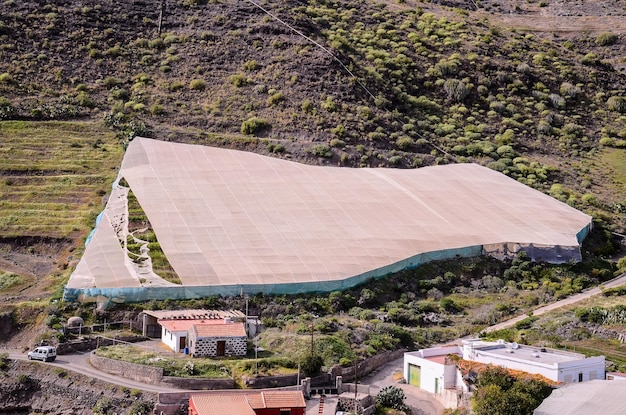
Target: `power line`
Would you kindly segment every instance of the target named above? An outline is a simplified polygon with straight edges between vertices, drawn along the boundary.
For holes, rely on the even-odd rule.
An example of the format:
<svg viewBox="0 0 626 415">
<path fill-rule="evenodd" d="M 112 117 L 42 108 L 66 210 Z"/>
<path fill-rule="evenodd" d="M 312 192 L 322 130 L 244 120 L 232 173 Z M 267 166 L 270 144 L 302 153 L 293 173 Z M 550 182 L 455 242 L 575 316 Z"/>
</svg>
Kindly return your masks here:
<svg viewBox="0 0 626 415">
<path fill-rule="evenodd" d="M 302 37 L 322 50 L 327 54 L 341 66 L 358 84 L 375 102 L 376 98 L 374 95 L 361 81 L 339 58 L 335 56 L 331 50 L 303 33 L 268 10 L 253 0 L 246 0 L 250 3 L 261 10 L 268 15 L 288 28 L 295 33 Z M 417 132 L 415 133 L 418 137 L 424 139 L 434 148 L 440 152 L 456 161 L 455 157 Z M 393 118 L 399 121 L 403 124 L 405 124 L 403 120 L 399 119 L 394 113 L 395 112 L 387 110 Z"/>
</svg>

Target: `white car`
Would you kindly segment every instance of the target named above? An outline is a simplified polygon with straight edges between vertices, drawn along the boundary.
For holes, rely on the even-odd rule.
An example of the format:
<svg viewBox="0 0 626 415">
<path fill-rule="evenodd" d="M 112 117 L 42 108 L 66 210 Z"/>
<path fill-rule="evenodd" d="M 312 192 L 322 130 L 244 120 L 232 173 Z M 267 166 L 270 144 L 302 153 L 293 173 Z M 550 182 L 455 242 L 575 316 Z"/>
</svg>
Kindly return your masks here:
<svg viewBox="0 0 626 415">
<path fill-rule="evenodd" d="M 51 346 L 39 346 L 33 350 L 28 353 L 28 359 L 31 360 L 35 359 L 36 360 L 41 360 L 45 362 L 52 361 L 56 360 L 56 349 Z"/>
</svg>

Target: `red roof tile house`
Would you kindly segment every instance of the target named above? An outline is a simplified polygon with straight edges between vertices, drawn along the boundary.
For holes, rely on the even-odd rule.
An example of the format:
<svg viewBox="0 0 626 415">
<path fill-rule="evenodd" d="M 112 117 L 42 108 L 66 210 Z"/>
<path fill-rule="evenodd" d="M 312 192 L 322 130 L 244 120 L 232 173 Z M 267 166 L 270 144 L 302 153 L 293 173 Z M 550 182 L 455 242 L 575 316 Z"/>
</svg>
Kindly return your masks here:
<svg viewBox="0 0 626 415">
<path fill-rule="evenodd" d="M 224 324 L 204 324 L 200 323 L 192 324 L 188 331 L 188 343 L 189 351 L 192 357 L 211 357 L 234 356 L 245 356 L 247 352 L 247 337 L 243 323 L 237 323 L 231 322 Z"/>
<path fill-rule="evenodd" d="M 242 415 L 305 415 L 306 405 L 302 391 L 271 391 L 268 390 L 259 392 L 238 392 L 200 393 L 191 395 L 188 415 L 221 415 L 225 414 Z"/>
</svg>

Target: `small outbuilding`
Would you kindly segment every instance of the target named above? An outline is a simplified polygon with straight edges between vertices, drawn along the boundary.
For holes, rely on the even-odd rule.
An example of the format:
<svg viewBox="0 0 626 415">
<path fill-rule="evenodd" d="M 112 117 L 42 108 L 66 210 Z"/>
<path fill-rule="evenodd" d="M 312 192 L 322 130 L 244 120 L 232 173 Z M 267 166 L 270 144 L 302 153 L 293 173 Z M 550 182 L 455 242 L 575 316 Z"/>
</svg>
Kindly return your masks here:
<svg viewBox="0 0 626 415">
<path fill-rule="evenodd" d="M 188 332 L 188 343 L 189 351 L 192 357 L 213 357 L 236 356 L 245 356 L 247 352 L 247 337 L 243 323 L 237 323 L 226 320 L 224 324 L 206 324 L 200 323 L 192 324 Z"/>
</svg>

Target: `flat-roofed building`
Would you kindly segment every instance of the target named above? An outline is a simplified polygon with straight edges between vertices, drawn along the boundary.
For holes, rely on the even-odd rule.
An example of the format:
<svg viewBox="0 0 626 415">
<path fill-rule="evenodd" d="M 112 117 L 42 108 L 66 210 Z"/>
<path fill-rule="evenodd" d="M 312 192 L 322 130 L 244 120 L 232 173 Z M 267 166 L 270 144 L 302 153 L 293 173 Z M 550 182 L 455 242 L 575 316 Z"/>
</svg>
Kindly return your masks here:
<svg viewBox="0 0 626 415">
<path fill-rule="evenodd" d="M 593 380 L 593 381 L 577 384 L 567 384 L 554 390 L 551 395 L 542 402 L 541 405 L 534 410 L 533 415 L 622 415 L 626 413 L 624 395 L 626 388 L 622 382 L 615 382 L 603 380 Z"/>
<path fill-rule="evenodd" d="M 468 386 L 464 383 L 461 375 L 459 374 L 454 357 L 461 359 L 462 355 L 462 349 L 457 345 L 439 347 L 423 349 L 417 351 L 404 353 L 404 377 L 407 383 L 420 388 L 428 392 L 435 394 L 438 400 L 445 406 L 449 408 L 457 408 L 464 393 L 469 391 Z"/>
<path fill-rule="evenodd" d="M 500 366 L 510 369 L 523 371 L 528 373 L 541 375 L 555 382 L 573 383 L 605 378 L 605 356 L 586 357 L 582 354 L 541 347 L 537 347 L 506 342 L 502 340 L 489 342 L 478 339 L 462 340 L 463 359 Z"/>
</svg>

